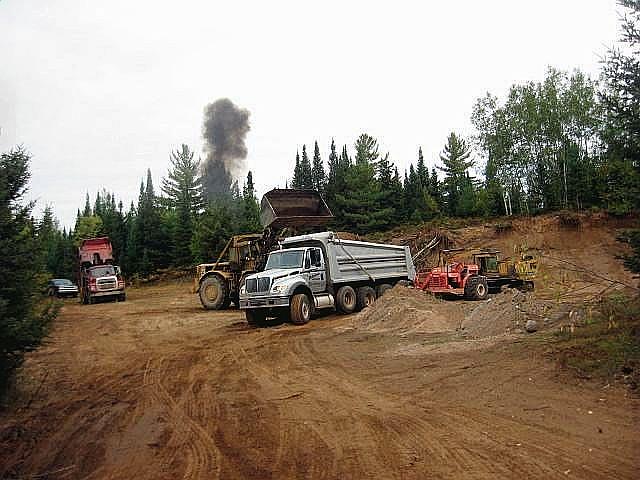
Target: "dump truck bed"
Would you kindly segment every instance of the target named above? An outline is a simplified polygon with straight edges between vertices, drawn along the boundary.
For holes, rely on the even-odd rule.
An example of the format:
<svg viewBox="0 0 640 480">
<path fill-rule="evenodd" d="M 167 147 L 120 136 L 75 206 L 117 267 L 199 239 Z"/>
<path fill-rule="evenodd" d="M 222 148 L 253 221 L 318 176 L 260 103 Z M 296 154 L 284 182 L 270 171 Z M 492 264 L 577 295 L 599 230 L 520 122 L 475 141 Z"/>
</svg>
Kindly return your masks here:
<svg viewBox="0 0 640 480">
<path fill-rule="evenodd" d="M 278 229 L 290 227 L 316 227 L 325 226 L 334 217 L 325 202 L 317 191 L 311 190 L 279 189 L 273 189 L 264 195 L 261 202 L 261 222 L 264 228 Z"/>
<path fill-rule="evenodd" d="M 287 238 L 282 243 L 283 248 L 292 248 L 306 246 L 319 246 L 323 249 L 328 268 L 328 282 L 337 284 L 372 281 L 395 278 L 407 278 L 412 281 L 416 274 L 409 247 L 340 239 L 334 232 L 323 232 L 319 233 Z"/>
</svg>

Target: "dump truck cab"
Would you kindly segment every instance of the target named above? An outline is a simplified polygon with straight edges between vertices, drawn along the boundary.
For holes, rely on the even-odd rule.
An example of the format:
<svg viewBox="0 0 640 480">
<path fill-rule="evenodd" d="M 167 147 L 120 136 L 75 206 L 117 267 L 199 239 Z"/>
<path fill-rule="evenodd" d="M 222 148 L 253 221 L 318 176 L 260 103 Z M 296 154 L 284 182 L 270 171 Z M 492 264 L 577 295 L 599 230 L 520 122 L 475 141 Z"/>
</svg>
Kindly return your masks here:
<svg viewBox="0 0 640 480">
<path fill-rule="evenodd" d="M 82 240 L 78 250 L 78 259 L 79 263 L 78 274 L 78 287 L 80 291 L 80 298 L 82 303 L 87 304 L 93 303 L 97 298 L 108 297 L 121 301 L 126 300 L 125 287 L 125 282 L 119 266 L 113 264 L 114 259 L 112 244 L 107 236 Z"/>
</svg>

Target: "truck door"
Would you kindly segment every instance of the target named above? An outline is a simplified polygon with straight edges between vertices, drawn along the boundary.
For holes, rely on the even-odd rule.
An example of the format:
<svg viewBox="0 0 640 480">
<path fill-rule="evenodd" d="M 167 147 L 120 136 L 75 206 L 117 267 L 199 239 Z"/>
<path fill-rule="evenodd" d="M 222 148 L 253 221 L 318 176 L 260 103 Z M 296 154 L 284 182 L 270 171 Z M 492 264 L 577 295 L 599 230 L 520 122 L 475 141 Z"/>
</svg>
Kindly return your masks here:
<svg viewBox="0 0 640 480">
<path fill-rule="evenodd" d="M 320 248 L 311 248 L 306 251 L 305 266 L 309 265 L 308 272 L 309 285 L 313 293 L 320 293 L 325 291 L 326 287 L 326 276 L 323 256 Z"/>
</svg>

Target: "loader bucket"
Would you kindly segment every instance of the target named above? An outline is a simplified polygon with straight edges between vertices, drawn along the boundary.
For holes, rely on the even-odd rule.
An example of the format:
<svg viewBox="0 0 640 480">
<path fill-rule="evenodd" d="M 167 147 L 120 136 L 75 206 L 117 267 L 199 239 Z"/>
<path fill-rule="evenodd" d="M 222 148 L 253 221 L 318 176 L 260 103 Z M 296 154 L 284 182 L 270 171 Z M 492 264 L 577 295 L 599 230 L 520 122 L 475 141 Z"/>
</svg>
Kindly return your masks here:
<svg viewBox="0 0 640 480">
<path fill-rule="evenodd" d="M 324 226 L 334 218 L 325 202 L 317 191 L 313 190 L 279 189 L 273 189 L 264 195 L 261 202 L 261 222 L 264 228 L 270 228 L 275 230 L 290 227 L 300 227 L 304 228 Z"/>
</svg>

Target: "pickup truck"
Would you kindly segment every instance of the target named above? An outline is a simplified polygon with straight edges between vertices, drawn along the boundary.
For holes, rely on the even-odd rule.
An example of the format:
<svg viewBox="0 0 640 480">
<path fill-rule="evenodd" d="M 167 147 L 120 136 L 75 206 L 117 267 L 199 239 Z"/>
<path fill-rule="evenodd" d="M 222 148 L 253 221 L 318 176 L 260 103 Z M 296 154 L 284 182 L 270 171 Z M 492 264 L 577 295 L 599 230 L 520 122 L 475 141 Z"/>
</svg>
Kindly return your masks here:
<svg viewBox="0 0 640 480">
<path fill-rule="evenodd" d="M 368 306 L 396 283 L 413 281 L 416 274 L 409 247 L 340 239 L 333 231 L 291 237 L 282 241 L 280 249 L 269 254 L 264 271 L 246 277 L 241 287 L 239 300 L 240 308 L 244 311 L 249 324 L 259 324 L 269 317 L 288 313 L 293 324 L 306 324 L 316 309 L 334 308 L 343 313 L 350 313 Z"/>
</svg>

